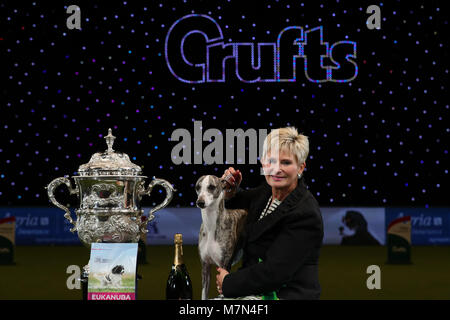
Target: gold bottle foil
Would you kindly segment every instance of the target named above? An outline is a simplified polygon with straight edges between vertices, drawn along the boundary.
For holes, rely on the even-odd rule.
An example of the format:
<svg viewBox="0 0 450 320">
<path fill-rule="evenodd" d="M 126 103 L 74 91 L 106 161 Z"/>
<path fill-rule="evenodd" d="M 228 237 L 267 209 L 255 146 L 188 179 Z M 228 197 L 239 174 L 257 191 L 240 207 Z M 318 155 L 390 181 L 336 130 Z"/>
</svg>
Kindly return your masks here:
<svg viewBox="0 0 450 320">
<path fill-rule="evenodd" d="M 183 257 L 183 249 L 182 244 L 183 242 L 182 238 L 182 234 L 175 234 L 174 239 L 175 248 L 174 265 L 175 266 L 184 264 Z"/>
</svg>

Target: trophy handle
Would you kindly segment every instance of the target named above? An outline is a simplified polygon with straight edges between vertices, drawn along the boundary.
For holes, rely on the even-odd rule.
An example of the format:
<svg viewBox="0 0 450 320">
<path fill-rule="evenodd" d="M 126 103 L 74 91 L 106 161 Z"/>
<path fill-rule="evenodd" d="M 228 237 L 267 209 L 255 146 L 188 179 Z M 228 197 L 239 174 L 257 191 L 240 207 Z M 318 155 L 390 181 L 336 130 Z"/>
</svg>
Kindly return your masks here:
<svg viewBox="0 0 450 320">
<path fill-rule="evenodd" d="M 147 226 L 148 222 L 152 221 L 155 217 L 153 213 L 165 207 L 169 204 L 173 197 L 173 193 L 177 190 L 166 180 L 153 177 L 153 179 L 150 183 L 147 189 L 141 188 L 138 195 L 142 196 L 145 195 L 150 196 L 153 188 L 157 185 L 163 186 L 166 192 L 166 197 L 163 202 L 151 209 L 149 215 L 148 219 L 142 222 L 141 227 L 141 231 L 146 234 L 147 230 Z"/>
<path fill-rule="evenodd" d="M 72 188 L 70 180 L 67 178 L 59 177 L 61 178 L 57 178 L 50 182 L 46 188 L 48 193 L 48 196 L 51 202 L 56 206 L 61 209 L 65 211 L 64 217 L 71 223 L 74 227 L 69 230 L 73 233 L 76 231 L 76 224 L 77 223 L 72 220 L 70 210 L 65 206 L 64 206 L 57 201 L 54 194 L 55 189 L 59 186 L 63 184 L 64 184 L 68 187 L 70 194 L 77 194 L 78 192 L 78 187 Z"/>
</svg>

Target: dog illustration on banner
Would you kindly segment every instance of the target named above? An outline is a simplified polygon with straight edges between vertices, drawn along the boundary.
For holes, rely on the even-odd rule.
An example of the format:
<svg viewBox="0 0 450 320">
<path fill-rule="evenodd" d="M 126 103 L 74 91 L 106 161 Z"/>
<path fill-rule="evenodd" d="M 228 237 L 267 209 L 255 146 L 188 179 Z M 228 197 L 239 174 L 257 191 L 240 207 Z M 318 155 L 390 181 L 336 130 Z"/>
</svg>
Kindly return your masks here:
<svg viewBox="0 0 450 320">
<path fill-rule="evenodd" d="M 344 227 L 341 226 L 339 229 L 341 235 L 343 236 L 341 241 L 341 245 L 380 245 L 380 243 L 368 230 L 368 224 L 362 213 L 358 212 L 360 211 L 348 210 L 342 220 L 345 226 L 351 230 L 353 234 L 349 235 L 344 235 Z"/>
<path fill-rule="evenodd" d="M 229 271 L 232 265 L 241 259 L 239 254 L 232 262 L 231 260 L 238 237 L 243 228 L 247 214 L 247 210 L 239 209 L 229 210 L 224 207 L 224 196 L 227 182 L 224 180 L 212 175 L 206 175 L 199 178 L 195 187 L 198 197 L 195 205 L 201 209 L 202 221 L 199 236 L 199 241 L 198 245 L 202 268 L 202 300 L 208 299 L 208 295 L 210 282 L 210 269 L 211 265 L 216 265 Z"/>
</svg>

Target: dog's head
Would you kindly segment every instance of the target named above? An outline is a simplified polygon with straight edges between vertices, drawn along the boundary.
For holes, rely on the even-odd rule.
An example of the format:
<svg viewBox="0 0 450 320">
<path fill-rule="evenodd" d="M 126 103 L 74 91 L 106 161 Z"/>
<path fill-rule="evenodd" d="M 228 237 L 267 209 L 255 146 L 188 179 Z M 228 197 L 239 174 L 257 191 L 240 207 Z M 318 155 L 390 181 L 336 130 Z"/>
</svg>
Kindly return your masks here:
<svg viewBox="0 0 450 320">
<path fill-rule="evenodd" d="M 124 267 L 121 265 L 115 265 L 117 266 L 113 267 L 111 272 L 113 273 L 111 274 L 118 274 L 116 275 L 120 274 L 120 275 L 124 273 Z"/>
<path fill-rule="evenodd" d="M 356 230 L 363 230 L 367 229 L 367 222 L 364 217 L 360 212 L 351 210 L 346 212 L 346 215 L 342 218 L 343 222 L 349 229 Z"/>
<path fill-rule="evenodd" d="M 226 186 L 226 182 L 217 177 L 213 175 L 205 175 L 200 177 L 195 185 L 195 189 L 197 193 L 198 197 L 196 203 L 197 207 L 203 209 L 208 207 L 215 202 L 221 197 Z"/>
</svg>

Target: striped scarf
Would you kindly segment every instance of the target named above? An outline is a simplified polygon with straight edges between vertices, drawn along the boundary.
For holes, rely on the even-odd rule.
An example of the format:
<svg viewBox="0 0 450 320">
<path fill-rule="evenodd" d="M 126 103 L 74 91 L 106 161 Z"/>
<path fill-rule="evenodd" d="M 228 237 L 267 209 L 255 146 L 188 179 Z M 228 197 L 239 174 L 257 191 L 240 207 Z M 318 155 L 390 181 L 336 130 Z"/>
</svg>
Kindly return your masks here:
<svg viewBox="0 0 450 320">
<path fill-rule="evenodd" d="M 273 199 L 273 203 L 272 200 L 272 195 L 269 199 L 267 204 L 265 208 L 261 214 L 259 218 L 259 220 L 260 220 L 274 211 L 274 210 L 283 202 L 277 199 Z"/>
</svg>

